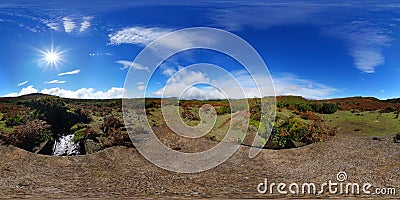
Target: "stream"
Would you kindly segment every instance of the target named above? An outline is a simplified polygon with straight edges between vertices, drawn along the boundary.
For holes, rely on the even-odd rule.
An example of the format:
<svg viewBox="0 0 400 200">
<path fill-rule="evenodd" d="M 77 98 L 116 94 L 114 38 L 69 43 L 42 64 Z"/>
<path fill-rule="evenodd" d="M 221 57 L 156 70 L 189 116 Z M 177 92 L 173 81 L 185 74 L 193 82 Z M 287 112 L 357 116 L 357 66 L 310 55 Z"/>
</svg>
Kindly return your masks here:
<svg viewBox="0 0 400 200">
<path fill-rule="evenodd" d="M 56 140 L 53 149 L 53 156 L 64 156 L 79 155 L 80 153 L 80 148 L 79 144 L 75 144 L 73 141 L 73 139 L 74 135 L 73 134 L 62 136 Z"/>
</svg>

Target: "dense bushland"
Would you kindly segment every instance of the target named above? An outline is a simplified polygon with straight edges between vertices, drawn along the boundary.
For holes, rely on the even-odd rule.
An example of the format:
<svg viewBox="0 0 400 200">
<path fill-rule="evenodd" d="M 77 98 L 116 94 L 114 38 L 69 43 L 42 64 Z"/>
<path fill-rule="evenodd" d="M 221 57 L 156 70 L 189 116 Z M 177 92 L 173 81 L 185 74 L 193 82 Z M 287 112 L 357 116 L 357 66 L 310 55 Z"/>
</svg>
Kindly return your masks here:
<svg viewBox="0 0 400 200">
<path fill-rule="evenodd" d="M 292 110 L 296 110 L 300 112 L 312 111 L 317 113 L 326 114 L 331 114 L 335 113 L 338 109 L 338 105 L 334 103 L 320 102 L 310 101 L 303 98 L 296 97 L 292 97 L 292 98 L 287 97 L 285 98 L 281 98 L 277 103 L 277 107 L 280 108 L 286 108 Z"/>
<path fill-rule="evenodd" d="M 278 117 L 274 125 L 273 131 L 270 139 L 277 144 L 282 147 L 286 147 L 289 140 L 291 140 L 308 144 L 322 141 L 330 137 L 335 135 L 337 131 L 336 128 L 331 128 L 325 125 L 322 120 L 318 119 L 307 121 L 309 122 L 303 120 L 295 115 L 293 115 L 287 118 L 285 117 Z"/>
</svg>

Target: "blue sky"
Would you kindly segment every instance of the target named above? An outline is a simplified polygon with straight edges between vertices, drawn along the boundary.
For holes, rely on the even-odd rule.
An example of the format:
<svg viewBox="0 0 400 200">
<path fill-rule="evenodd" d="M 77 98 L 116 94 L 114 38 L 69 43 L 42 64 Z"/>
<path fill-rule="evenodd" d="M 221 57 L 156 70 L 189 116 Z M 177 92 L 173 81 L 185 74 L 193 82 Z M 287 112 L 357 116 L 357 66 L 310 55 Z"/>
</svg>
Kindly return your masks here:
<svg viewBox="0 0 400 200">
<path fill-rule="evenodd" d="M 400 73 L 400 3 L 387 1 L 376 3 L 372 1 L 336 1 L 332 3 L 325 1 L 218 1 L 211 3 L 202 0 L 195 3 L 175 1 L 151 3 L 144 1 L 110 1 L 17 1 L 1 1 L 0 6 L 0 96 L 15 96 L 35 92 L 39 92 L 73 98 L 117 98 L 123 96 L 125 79 L 130 67 L 131 73 L 145 73 L 150 69 L 146 66 L 135 65 L 131 63 L 145 46 L 164 34 L 184 28 L 197 27 L 211 27 L 229 31 L 241 37 L 253 46 L 264 60 L 272 77 L 277 95 L 301 95 L 308 98 L 319 99 L 352 96 L 372 96 L 382 99 L 399 97 Z M 159 97 L 168 81 L 175 87 L 168 95 L 179 96 L 182 89 L 197 81 L 217 83 L 230 86 L 228 76 L 214 72 L 207 67 L 185 68 L 189 65 L 197 63 L 209 63 L 221 66 L 244 84 L 249 76 L 243 75 L 241 66 L 235 61 L 223 54 L 202 50 L 188 50 L 168 59 L 156 70 L 148 84 L 137 81 L 135 86 L 139 92 L 146 88 L 146 96 Z M 186 97 L 195 98 L 205 98 L 220 97 L 217 91 L 205 85 L 199 85 Z M 52 48 L 58 57 L 57 62 L 51 63 L 45 56 Z M 248 96 L 255 95 L 250 92 Z"/>
</svg>

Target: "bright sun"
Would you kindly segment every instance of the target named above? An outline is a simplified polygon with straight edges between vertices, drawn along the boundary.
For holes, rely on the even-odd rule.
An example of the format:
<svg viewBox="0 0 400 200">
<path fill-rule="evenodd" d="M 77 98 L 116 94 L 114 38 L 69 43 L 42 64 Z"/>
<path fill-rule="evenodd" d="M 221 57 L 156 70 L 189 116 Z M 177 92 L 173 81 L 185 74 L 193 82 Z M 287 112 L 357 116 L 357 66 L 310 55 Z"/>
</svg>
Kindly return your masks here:
<svg viewBox="0 0 400 200">
<path fill-rule="evenodd" d="M 42 57 L 40 60 L 41 62 L 46 64 L 46 66 L 59 67 L 57 66 L 60 62 L 64 61 L 63 60 L 61 56 L 62 56 L 63 51 L 60 51 L 54 50 L 53 46 L 49 49 L 51 50 L 44 50 L 46 51 L 40 50 L 39 51 Z"/>
<path fill-rule="evenodd" d="M 46 52 L 44 55 L 44 60 L 49 64 L 53 65 L 56 64 L 59 60 L 60 62 L 60 58 L 58 53 L 56 52 Z"/>
</svg>

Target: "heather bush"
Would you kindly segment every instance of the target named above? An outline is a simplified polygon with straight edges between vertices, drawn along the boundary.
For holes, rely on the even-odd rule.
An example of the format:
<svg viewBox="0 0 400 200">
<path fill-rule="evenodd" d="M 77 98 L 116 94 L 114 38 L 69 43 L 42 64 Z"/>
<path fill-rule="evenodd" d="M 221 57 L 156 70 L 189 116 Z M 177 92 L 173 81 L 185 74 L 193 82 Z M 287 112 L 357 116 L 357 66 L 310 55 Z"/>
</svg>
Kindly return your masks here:
<svg viewBox="0 0 400 200">
<path fill-rule="evenodd" d="M 191 120 L 200 120 L 200 119 L 197 115 L 193 114 L 190 110 L 186 109 L 181 113 L 181 117 L 184 119 Z"/>
<path fill-rule="evenodd" d="M 117 129 L 124 126 L 124 124 L 118 119 L 113 116 L 106 116 L 105 118 L 104 116 L 104 121 L 102 127 L 103 129 L 106 128 L 110 129 L 111 128 Z"/>
<path fill-rule="evenodd" d="M 127 143 L 131 144 L 131 141 L 129 136 L 127 132 L 122 131 L 119 129 L 111 129 L 109 133 L 109 140 L 112 146 L 117 145 L 126 145 Z"/>
<path fill-rule="evenodd" d="M 44 121 L 36 119 L 35 120 L 29 121 L 24 125 L 22 125 L 16 126 L 13 132 L 9 138 L 9 143 L 10 143 L 16 146 L 24 149 L 30 151 L 36 146 L 37 146 L 42 142 L 50 140 L 54 140 L 51 132 L 51 128 L 49 124 L 48 124 Z"/>
<path fill-rule="evenodd" d="M 310 121 L 308 125 L 308 129 L 305 135 L 304 134 L 303 142 L 307 143 L 311 143 L 320 142 L 325 140 L 331 136 L 332 136 L 336 135 L 337 131 L 337 128 L 331 128 L 326 125 L 320 120 L 313 120 L 315 121 Z"/>
<path fill-rule="evenodd" d="M 93 119 L 91 114 L 90 111 L 80 108 L 77 108 L 74 112 L 77 118 L 77 121 L 87 124 L 91 122 Z"/>
<path fill-rule="evenodd" d="M 300 112 L 300 116 L 302 119 L 309 120 L 321 120 L 321 118 L 320 117 L 316 115 L 317 114 L 311 111 L 306 111 L 301 113 Z"/>
</svg>

